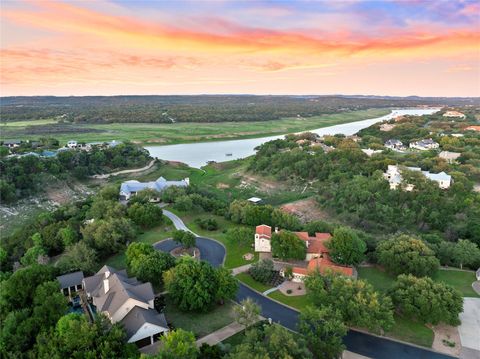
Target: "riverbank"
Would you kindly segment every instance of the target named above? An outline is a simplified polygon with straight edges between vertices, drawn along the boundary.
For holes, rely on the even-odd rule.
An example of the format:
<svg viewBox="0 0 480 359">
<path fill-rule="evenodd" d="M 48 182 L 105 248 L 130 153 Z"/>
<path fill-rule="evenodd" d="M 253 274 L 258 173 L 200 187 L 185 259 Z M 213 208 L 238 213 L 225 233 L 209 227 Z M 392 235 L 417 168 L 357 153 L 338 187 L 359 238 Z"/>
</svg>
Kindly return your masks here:
<svg viewBox="0 0 480 359">
<path fill-rule="evenodd" d="M 387 108 L 375 108 L 367 110 L 352 111 L 304 118 L 300 117 L 268 121 L 236 122 L 155 124 L 143 123 L 84 124 L 59 124 L 52 120 L 24 121 L 4 123 L 0 124 L 1 134 L 1 139 L 19 138 L 23 140 L 48 136 L 56 138 L 63 144 L 72 139 L 81 142 L 98 142 L 115 140 L 120 141 L 132 141 L 144 145 L 167 145 L 184 143 L 205 142 L 256 138 L 310 130 L 340 124 L 349 123 L 382 116 L 392 112 Z"/>
</svg>

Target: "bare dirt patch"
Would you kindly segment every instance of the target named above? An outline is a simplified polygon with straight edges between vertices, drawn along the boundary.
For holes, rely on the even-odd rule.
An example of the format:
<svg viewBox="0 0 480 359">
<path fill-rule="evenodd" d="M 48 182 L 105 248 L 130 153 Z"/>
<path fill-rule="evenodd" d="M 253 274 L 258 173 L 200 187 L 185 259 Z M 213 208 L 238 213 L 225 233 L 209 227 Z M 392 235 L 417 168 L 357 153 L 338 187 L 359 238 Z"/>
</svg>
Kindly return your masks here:
<svg viewBox="0 0 480 359">
<path fill-rule="evenodd" d="M 288 203 L 280 207 L 284 211 L 291 214 L 298 216 L 303 222 L 307 222 L 315 220 L 322 220 L 329 219 L 329 215 L 325 211 L 321 210 L 314 198 L 311 198 L 306 199 Z"/>
<path fill-rule="evenodd" d="M 290 296 L 298 296 L 305 295 L 306 293 L 306 289 L 304 283 L 298 283 L 290 281 L 285 281 L 279 287 L 279 291 L 285 295 Z"/>
<path fill-rule="evenodd" d="M 459 357 L 461 348 L 461 344 L 459 332 L 457 327 L 455 327 L 443 324 L 435 326 L 431 329 L 434 331 L 434 339 L 432 347 L 435 350 L 452 356 Z"/>
<path fill-rule="evenodd" d="M 253 187 L 262 192 L 269 194 L 273 192 L 281 190 L 285 190 L 286 188 L 285 184 L 280 183 L 272 180 L 270 180 L 264 177 L 258 177 L 253 175 L 249 175 L 243 174 L 241 177 L 241 182 L 240 187 Z"/>
<path fill-rule="evenodd" d="M 229 188 L 231 187 L 227 184 L 223 183 L 218 183 L 216 186 L 216 188 L 220 189 L 224 189 Z"/>
</svg>

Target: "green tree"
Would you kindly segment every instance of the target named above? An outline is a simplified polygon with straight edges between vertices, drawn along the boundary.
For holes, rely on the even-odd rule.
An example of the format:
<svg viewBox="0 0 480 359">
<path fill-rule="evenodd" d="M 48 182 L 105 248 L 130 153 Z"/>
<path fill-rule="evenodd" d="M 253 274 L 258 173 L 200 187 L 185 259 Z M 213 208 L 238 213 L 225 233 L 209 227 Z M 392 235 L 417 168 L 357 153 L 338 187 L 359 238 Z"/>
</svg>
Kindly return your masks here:
<svg viewBox="0 0 480 359">
<path fill-rule="evenodd" d="M 460 324 L 459 315 L 463 310 L 463 299 L 460 293 L 450 286 L 443 283 L 438 283 L 427 277 L 419 278 L 412 275 L 399 275 L 394 285 L 390 292 L 393 302 L 399 311 L 405 315 L 420 320 L 425 323 L 429 323 L 435 325 L 442 322 L 452 325 L 456 325 Z"/>
<path fill-rule="evenodd" d="M 92 358 L 107 359 L 111 358 L 132 359 L 139 357 L 139 352 L 135 345 L 130 343 L 126 343 L 126 334 L 123 328 L 120 324 L 113 324 L 106 318 L 102 315 L 97 315 L 94 323 L 90 324 L 84 315 L 81 315 L 72 313 L 64 316 L 58 321 L 54 330 L 49 333 L 45 332 L 37 338 L 37 344 L 35 348 L 36 353 L 35 357 L 40 359 L 59 358 Z"/>
<path fill-rule="evenodd" d="M 304 241 L 297 237 L 294 233 L 286 231 L 281 231 L 281 232 L 273 234 L 271 239 L 272 255 L 283 260 L 304 260 L 306 255 L 306 245 Z"/>
<path fill-rule="evenodd" d="M 44 248 L 40 246 L 34 246 L 30 248 L 29 248 L 20 261 L 21 261 L 22 265 L 27 266 L 36 263 L 38 263 L 38 257 L 41 256 L 46 256 L 46 252 Z"/>
<path fill-rule="evenodd" d="M 165 273 L 164 278 L 165 288 L 169 291 L 169 295 L 172 300 L 178 307 L 181 311 L 206 311 L 212 308 L 217 298 L 218 284 L 218 279 L 215 270 L 209 263 L 202 261 L 198 261 L 188 257 L 183 257 L 176 266 Z"/>
<path fill-rule="evenodd" d="M 272 260 L 268 259 L 264 259 L 260 261 L 253 264 L 249 269 L 249 273 L 253 279 L 261 283 L 267 284 L 272 280 L 274 273 L 274 265 Z"/>
<path fill-rule="evenodd" d="M 467 240 L 459 240 L 456 244 L 453 251 L 454 259 L 455 264 L 459 265 L 461 269 L 463 269 L 463 265 L 472 266 L 480 262 L 480 250 L 477 244 L 471 242 Z"/>
<path fill-rule="evenodd" d="M 342 320 L 342 315 L 337 311 L 327 306 L 320 309 L 308 306 L 300 315 L 298 327 L 300 333 L 305 337 L 308 347 L 315 358 L 340 358 L 345 347 L 342 342 L 342 338 L 346 335 L 347 329 Z"/>
<path fill-rule="evenodd" d="M 248 328 L 258 321 L 261 310 L 260 306 L 256 303 L 250 298 L 246 298 L 239 303 L 240 305 L 233 307 L 234 311 L 235 321 L 246 329 Z"/>
<path fill-rule="evenodd" d="M 341 313 L 344 321 L 349 325 L 361 327 L 376 332 L 383 330 L 388 330 L 394 324 L 393 313 L 393 306 L 389 297 L 382 295 L 374 290 L 373 286 L 367 282 L 362 280 L 357 280 L 340 275 L 330 274 L 323 276 L 318 273 L 314 273 L 306 278 L 305 283 L 314 304 L 319 307 L 330 306 Z"/>
<path fill-rule="evenodd" d="M 329 241 L 327 245 L 330 251 L 330 255 L 335 262 L 347 265 L 356 265 L 362 262 L 367 248 L 365 242 L 357 236 L 357 234 L 352 229 L 345 227 L 340 227 L 334 230 L 333 238 Z"/>
<path fill-rule="evenodd" d="M 29 307 L 33 301 L 36 288 L 42 283 L 54 279 L 54 269 L 50 266 L 34 264 L 28 267 L 22 268 L 14 272 L 7 280 L 0 283 L 0 308 L 1 314 L 0 318 L 4 318 L 8 312 L 19 309 Z"/>
<path fill-rule="evenodd" d="M 125 212 L 125 207 L 116 200 L 108 200 L 101 197 L 96 197 L 91 205 L 91 206 L 86 215 L 86 218 L 98 220 L 104 219 L 115 218 L 119 218 L 124 216 Z"/>
<path fill-rule="evenodd" d="M 144 228 L 150 228 L 154 226 L 162 223 L 163 215 L 162 209 L 152 203 L 148 202 L 143 204 L 141 203 L 135 203 L 129 206 L 128 211 L 127 209 L 128 216 L 134 223 Z"/>
<path fill-rule="evenodd" d="M 182 329 L 177 329 L 170 332 L 166 335 L 161 338 L 162 345 L 159 353 L 155 358 L 162 359 L 196 359 L 199 352 L 196 343 L 195 335 L 191 332 L 186 331 Z"/>
<path fill-rule="evenodd" d="M 376 250 L 378 261 L 387 271 L 395 275 L 402 274 L 412 274 L 418 276 L 432 275 L 439 268 L 439 261 L 435 256 L 433 250 L 428 247 L 424 242 L 418 239 L 403 234 L 379 243 Z"/>
<path fill-rule="evenodd" d="M 141 256 L 136 260 L 132 261 L 129 267 L 129 272 L 137 277 L 142 281 L 146 282 L 150 282 L 153 284 L 158 285 L 162 283 L 162 276 L 164 272 L 175 266 L 175 258 L 171 254 L 163 252 L 155 251 L 147 255 Z"/>
<path fill-rule="evenodd" d="M 195 246 L 195 242 L 196 238 L 195 237 L 191 232 L 180 230 L 175 230 L 173 234 L 173 240 L 180 244 L 181 244 L 186 248 L 190 248 L 194 246 Z"/>
<path fill-rule="evenodd" d="M 63 272 L 69 272 L 77 270 L 80 270 L 86 273 L 94 273 L 98 265 L 97 258 L 97 253 L 94 248 L 89 247 L 85 242 L 81 241 L 66 248 L 65 252 L 57 263 L 57 267 Z"/>
<path fill-rule="evenodd" d="M 319 220 L 315 221 L 313 221 L 306 224 L 304 228 L 309 234 L 311 236 L 315 236 L 315 233 L 333 233 L 335 229 L 334 225 L 330 224 L 330 223 Z"/>
<path fill-rule="evenodd" d="M 123 248 L 128 241 L 132 241 L 135 237 L 135 231 L 130 220 L 123 218 L 110 218 L 107 220 L 97 220 L 87 225 L 81 229 L 84 239 L 90 247 L 97 249 L 101 255 L 105 256 L 117 252 Z"/>
<path fill-rule="evenodd" d="M 59 234 L 63 242 L 65 248 L 66 247 L 72 245 L 76 242 L 78 238 L 78 234 L 77 233 L 71 226 L 67 226 L 67 227 L 62 228 L 59 230 Z"/>
<path fill-rule="evenodd" d="M 226 300 L 234 298 L 239 286 L 238 281 L 232 274 L 232 270 L 222 267 L 216 268 L 216 272 L 218 287 L 216 294 L 216 301 L 221 303 L 223 305 Z"/>
<path fill-rule="evenodd" d="M 247 227 L 232 227 L 227 229 L 226 236 L 227 240 L 231 242 L 231 243 L 240 244 L 252 244 L 254 240 L 254 232 L 251 228 Z"/>
<path fill-rule="evenodd" d="M 150 254 L 154 252 L 155 250 L 152 246 L 146 243 L 142 242 L 132 242 L 132 243 L 128 245 L 126 252 L 126 263 L 129 268 L 132 264 L 132 262 L 136 261 L 143 256 L 149 255 Z"/>
<path fill-rule="evenodd" d="M 261 327 L 248 330 L 242 344 L 235 346 L 233 350 L 226 358 L 233 359 L 281 358 L 304 359 L 313 358 L 306 346 L 305 340 L 300 336 L 292 333 L 286 329 L 278 325 L 265 325 Z"/>
</svg>

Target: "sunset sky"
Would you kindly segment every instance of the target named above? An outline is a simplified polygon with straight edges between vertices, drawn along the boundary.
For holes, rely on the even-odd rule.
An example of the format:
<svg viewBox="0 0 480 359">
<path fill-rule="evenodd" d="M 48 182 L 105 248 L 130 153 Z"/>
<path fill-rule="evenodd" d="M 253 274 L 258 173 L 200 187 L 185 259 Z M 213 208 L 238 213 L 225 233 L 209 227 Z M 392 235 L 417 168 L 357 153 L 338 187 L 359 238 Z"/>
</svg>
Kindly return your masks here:
<svg viewBox="0 0 480 359">
<path fill-rule="evenodd" d="M 176 1 L 3 1 L 1 5 L 1 96 L 36 95 L 197 94 L 243 93 L 260 94 L 359 94 L 441 96 L 480 96 L 480 2 L 464 0 L 332 1 Z"/>
</svg>

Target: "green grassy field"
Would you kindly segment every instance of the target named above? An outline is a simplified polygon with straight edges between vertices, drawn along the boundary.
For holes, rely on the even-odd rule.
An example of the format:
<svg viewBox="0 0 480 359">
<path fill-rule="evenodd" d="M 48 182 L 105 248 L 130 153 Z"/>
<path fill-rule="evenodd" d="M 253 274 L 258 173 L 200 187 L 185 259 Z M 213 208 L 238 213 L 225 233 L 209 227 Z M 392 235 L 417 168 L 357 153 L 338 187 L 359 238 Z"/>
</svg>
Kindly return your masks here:
<svg viewBox="0 0 480 359">
<path fill-rule="evenodd" d="M 429 328 L 422 324 L 406 318 L 404 318 L 398 315 L 394 315 L 395 323 L 391 330 L 385 333 L 387 336 L 422 346 L 431 348 L 434 339 L 434 335 L 433 331 Z"/>
<path fill-rule="evenodd" d="M 261 283 L 255 280 L 247 273 L 240 273 L 235 277 L 245 284 L 262 293 L 272 287 Z"/>
<path fill-rule="evenodd" d="M 303 119 L 295 118 L 287 118 L 279 120 L 269 121 L 240 122 L 202 123 L 147 124 L 143 123 L 88 124 L 76 125 L 86 129 L 103 132 L 69 133 L 55 133 L 54 137 L 64 143 L 73 138 L 79 141 L 91 142 L 96 141 L 109 141 L 114 139 L 124 141 L 129 140 L 141 143 L 158 144 L 170 144 L 247 138 L 251 138 L 310 130 L 317 128 L 378 117 L 390 113 L 389 109 L 371 109 L 367 110 L 355 111 L 317 116 Z M 42 136 L 36 135 L 27 135 L 25 130 L 26 126 L 44 126 L 55 122 L 50 119 L 43 120 L 11 122 L 1 124 L 1 139 L 11 138 L 34 139 Z"/>
<path fill-rule="evenodd" d="M 277 290 L 269 294 L 268 297 L 269 297 L 287 305 L 297 309 L 301 311 L 302 310 L 308 305 L 312 305 L 310 298 L 306 295 L 300 296 L 288 296 L 284 294 Z"/>
<path fill-rule="evenodd" d="M 224 305 L 215 307 L 214 309 L 205 313 L 191 312 L 181 312 L 167 297 L 165 315 L 168 321 L 172 323 L 177 328 L 181 328 L 188 331 L 192 331 L 198 339 L 225 326 L 233 322 L 234 318 L 233 308 L 235 304 L 231 302 L 226 302 Z"/>
<path fill-rule="evenodd" d="M 479 297 L 479 295 L 474 292 L 471 286 L 475 279 L 475 275 L 473 271 L 463 271 L 452 269 L 447 270 L 439 270 L 432 278 L 433 280 L 445 283 L 450 285 L 459 291 L 464 297 Z M 378 290 L 384 292 L 391 288 L 396 278 L 374 267 L 358 267 L 359 278 L 365 279 L 369 282 Z"/>
</svg>

